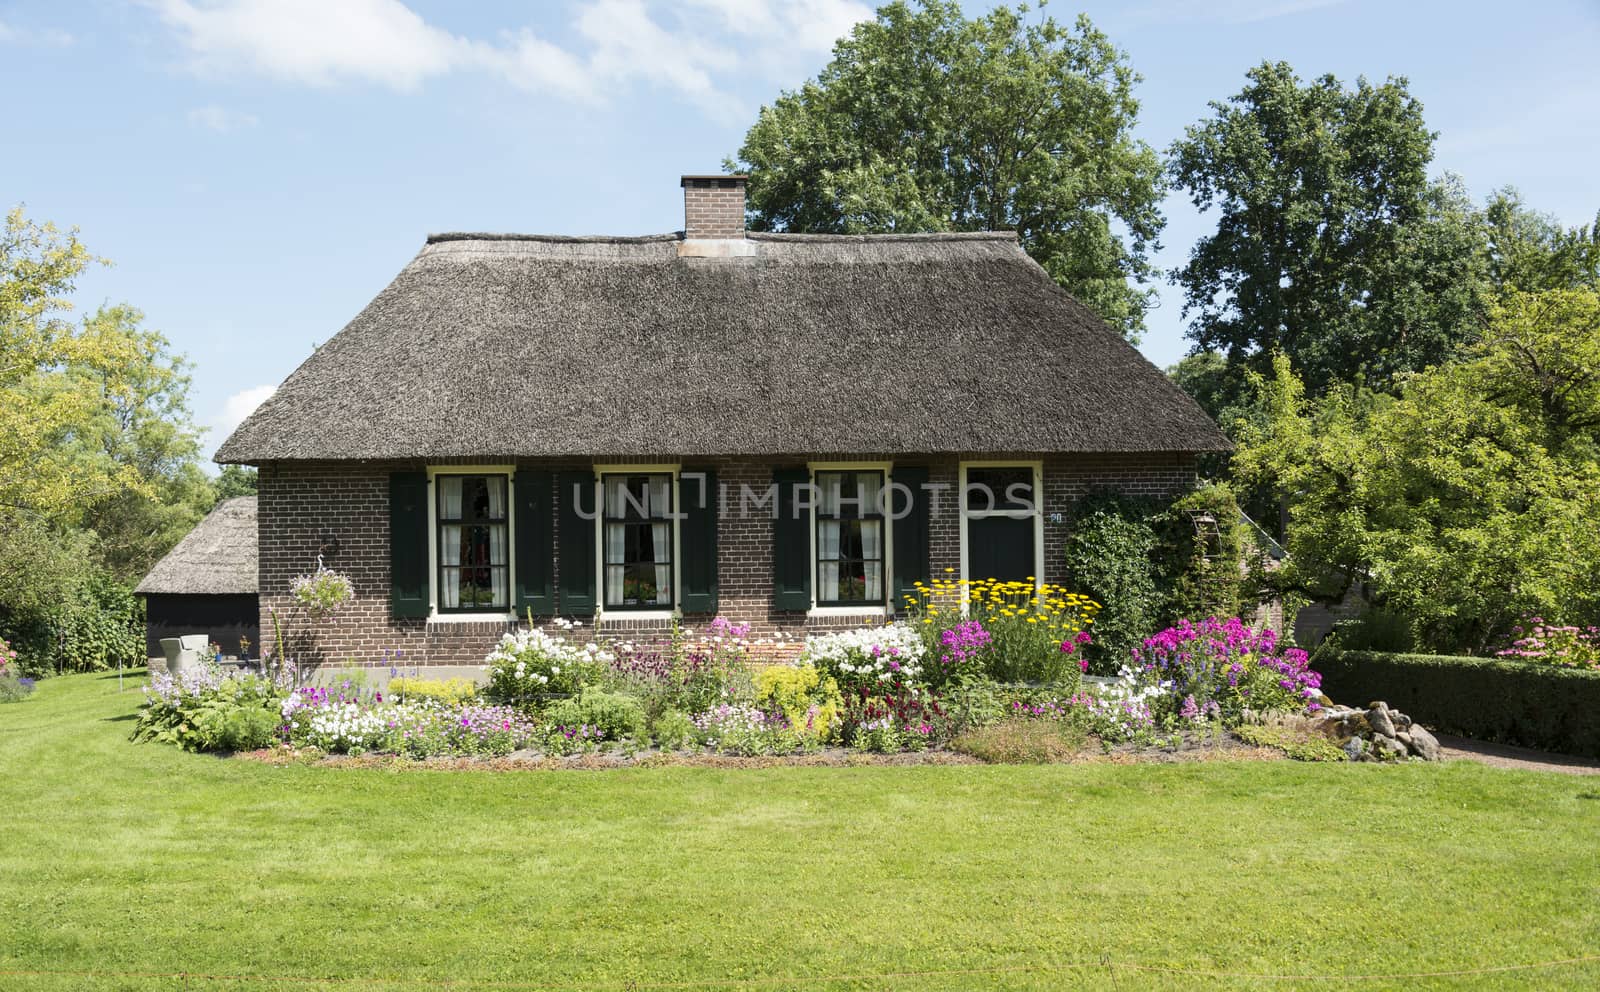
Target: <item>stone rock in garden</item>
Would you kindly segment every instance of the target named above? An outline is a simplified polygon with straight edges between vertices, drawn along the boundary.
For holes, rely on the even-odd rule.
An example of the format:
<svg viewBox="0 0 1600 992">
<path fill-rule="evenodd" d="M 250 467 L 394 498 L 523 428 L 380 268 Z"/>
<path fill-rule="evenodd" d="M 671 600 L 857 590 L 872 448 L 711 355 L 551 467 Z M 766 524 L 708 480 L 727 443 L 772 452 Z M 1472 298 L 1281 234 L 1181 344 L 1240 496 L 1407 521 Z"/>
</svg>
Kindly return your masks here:
<svg viewBox="0 0 1600 992">
<path fill-rule="evenodd" d="M 1392 738 L 1396 732 L 1395 727 L 1386 704 L 1379 702 L 1366 712 L 1366 719 L 1373 732 L 1385 738 Z"/>
<path fill-rule="evenodd" d="M 1404 760 L 1409 756 L 1406 747 L 1391 737 L 1377 737 L 1373 742 L 1373 749 L 1382 760 Z"/>
<path fill-rule="evenodd" d="M 1343 745 L 1347 758 L 1352 761 L 1363 760 L 1366 756 L 1367 748 L 1364 740 L 1359 737 L 1350 737 Z"/>
<path fill-rule="evenodd" d="M 1408 731 L 1404 730 L 1398 730 L 1394 736 L 1395 740 L 1411 751 L 1412 745 L 1412 738 Z"/>
<path fill-rule="evenodd" d="M 1392 710 L 1388 713 L 1397 732 L 1409 730 L 1413 724 L 1412 718 L 1396 710 Z"/>
<path fill-rule="evenodd" d="M 1410 749 L 1413 754 L 1428 761 L 1438 761 L 1441 757 L 1439 742 L 1430 732 L 1418 725 L 1412 725 L 1410 732 Z"/>
</svg>

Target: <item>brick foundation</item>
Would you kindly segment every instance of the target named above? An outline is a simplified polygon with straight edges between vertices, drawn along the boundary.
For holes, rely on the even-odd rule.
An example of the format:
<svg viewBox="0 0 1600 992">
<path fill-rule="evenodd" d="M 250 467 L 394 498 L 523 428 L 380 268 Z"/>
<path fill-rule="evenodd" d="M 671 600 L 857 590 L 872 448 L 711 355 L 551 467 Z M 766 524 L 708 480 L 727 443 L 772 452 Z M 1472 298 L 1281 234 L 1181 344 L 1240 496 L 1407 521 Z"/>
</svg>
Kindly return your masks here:
<svg viewBox="0 0 1600 992">
<path fill-rule="evenodd" d="M 296 653 L 329 664 L 369 667 L 479 664 L 492 645 L 515 625 L 508 621 L 397 620 L 390 617 L 388 479 L 390 472 L 420 469 L 421 462 L 353 462 L 349 463 L 269 463 L 261 466 L 259 489 L 260 592 L 263 648 L 273 647 L 273 611 L 286 622 L 294 618 L 287 590 L 292 577 L 315 569 L 319 549 L 327 565 L 351 577 L 356 598 L 332 620 L 318 625 L 291 624 L 309 632 L 312 644 Z M 810 617 L 803 613 L 772 610 L 772 520 L 761 513 L 738 514 L 741 482 L 760 492 L 771 482 L 773 464 L 800 465 L 808 461 L 889 461 L 888 456 L 822 454 L 781 459 L 664 457 L 637 461 L 687 462 L 714 467 L 724 494 L 718 532 L 719 613 L 734 621 L 752 623 L 756 636 L 798 644 L 808 633 L 857 627 L 873 621 L 871 615 Z M 1162 498 L 1189 486 L 1196 476 L 1193 456 L 1180 453 L 1111 455 L 1054 455 L 1043 458 L 1044 580 L 1065 582 L 1065 566 L 1061 552 L 1068 528 L 1049 517 L 1096 487 Z M 930 566 L 935 577 L 961 567 L 956 492 L 960 459 L 953 455 L 892 460 L 929 466 L 929 483 L 948 485 L 930 523 Z M 666 622 L 636 621 L 613 613 L 600 621 L 603 635 L 641 639 L 666 633 Z M 572 468 L 584 462 L 520 461 L 521 467 Z M 1037 460 L 1015 453 L 980 456 L 985 460 Z M 683 623 L 698 628 L 712 617 L 689 615 Z"/>
</svg>

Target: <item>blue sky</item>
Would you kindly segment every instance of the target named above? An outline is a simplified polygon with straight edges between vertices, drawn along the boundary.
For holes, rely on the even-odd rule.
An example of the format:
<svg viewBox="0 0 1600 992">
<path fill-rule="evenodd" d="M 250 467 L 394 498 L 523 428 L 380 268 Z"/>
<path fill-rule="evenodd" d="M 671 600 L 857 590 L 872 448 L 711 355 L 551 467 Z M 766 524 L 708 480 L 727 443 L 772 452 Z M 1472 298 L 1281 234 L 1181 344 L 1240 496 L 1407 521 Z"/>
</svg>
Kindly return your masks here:
<svg viewBox="0 0 1600 992">
<path fill-rule="evenodd" d="M 763 104 L 824 66 L 832 40 L 871 9 L 852 0 L 552 0 L 542 3 L 369 0 L 153 0 L 133 3 L 0 0 L 0 91 L 8 95 L 0 169 L 0 205 L 25 204 L 30 217 L 80 227 L 87 246 L 116 264 L 80 280 L 79 307 L 127 300 L 193 360 L 196 419 L 212 427 L 208 451 L 312 350 L 357 313 L 416 252 L 427 232 L 451 230 L 634 234 L 681 227 L 680 173 L 715 171 Z M 1050 13 L 1067 19 L 1083 8 L 1143 73 L 1141 137 L 1162 149 L 1205 113 L 1207 102 L 1239 91 L 1245 69 L 1265 59 L 1286 59 L 1304 76 L 1407 75 L 1439 137 L 1435 169 L 1460 173 L 1476 199 L 1507 183 L 1570 225 L 1591 221 L 1600 202 L 1600 58 L 1600 1 L 1544 0 L 1521 4 L 1390 0 L 1131 0 L 1125 3 L 1051 4 Z M 1159 365 L 1173 362 L 1186 351 L 1178 296 L 1167 286 L 1142 348 Z M 1173 196 L 1159 264 L 1178 266 L 1209 222 Z"/>
</svg>

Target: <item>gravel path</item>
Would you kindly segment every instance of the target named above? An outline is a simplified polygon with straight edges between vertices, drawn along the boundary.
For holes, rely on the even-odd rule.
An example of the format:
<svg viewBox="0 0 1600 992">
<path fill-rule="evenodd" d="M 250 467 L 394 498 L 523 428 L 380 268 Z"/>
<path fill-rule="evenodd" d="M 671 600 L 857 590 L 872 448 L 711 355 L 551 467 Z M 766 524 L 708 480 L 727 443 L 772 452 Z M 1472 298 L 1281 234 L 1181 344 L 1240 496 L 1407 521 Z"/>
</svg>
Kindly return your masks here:
<svg viewBox="0 0 1600 992">
<path fill-rule="evenodd" d="M 1550 771 L 1581 775 L 1600 775 L 1600 762 L 1589 759 L 1551 753 L 1525 748 L 1486 742 L 1439 733 L 1437 737 L 1447 760 L 1469 760 L 1496 767 L 1538 771 Z"/>
</svg>

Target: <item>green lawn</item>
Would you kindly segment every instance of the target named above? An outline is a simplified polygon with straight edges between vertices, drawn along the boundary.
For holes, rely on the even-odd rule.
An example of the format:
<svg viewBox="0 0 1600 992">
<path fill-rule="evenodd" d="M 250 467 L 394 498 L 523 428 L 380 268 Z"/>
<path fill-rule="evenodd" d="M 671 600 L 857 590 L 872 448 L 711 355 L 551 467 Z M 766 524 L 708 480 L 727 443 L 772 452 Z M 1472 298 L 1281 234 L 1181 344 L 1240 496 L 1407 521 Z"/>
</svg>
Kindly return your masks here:
<svg viewBox="0 0 1600 992">
<path fill-rule="evenodd" d="M 0 707 L 0 990 L 183 989 L 180 979 L 88 977 L 60 972 L 323 977 L 339 989 L 484 988 L 1290 988 L 1312 983 L 1139 972 L 1131 966 L 1267 975 L 1452 971 L 1600 955 L 1600 784 L 1593 779 L 1455 765 L 1396 767 L 1279 762 L 1132 766 L 779 768 L 757 771 L 677 768 L 513 773 L 275 767 L 126 743 L 139 697 L 134 678 L 120 694 L 115 675 L 48 680 L 28 702 Z M 1571 988 L 1600 986 L 1600 960 L 1545 969 L 1448 978 L 1361 981 L 1364 988 Z M 292 987 L 275 981 L 189 980 L 190 989 Z"/>
</svg>

